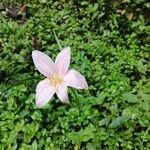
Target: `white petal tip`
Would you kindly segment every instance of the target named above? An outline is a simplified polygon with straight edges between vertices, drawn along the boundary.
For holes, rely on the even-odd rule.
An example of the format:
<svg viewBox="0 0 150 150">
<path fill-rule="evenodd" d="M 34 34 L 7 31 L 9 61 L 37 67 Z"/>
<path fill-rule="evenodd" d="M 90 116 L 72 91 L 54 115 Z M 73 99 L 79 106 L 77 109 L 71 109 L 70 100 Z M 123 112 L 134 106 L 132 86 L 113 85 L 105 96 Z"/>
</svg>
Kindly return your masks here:
<svg viewBox="0 0 150 150">
<path fill-rule="evenodd" d="M 65 50 L 66 51 L 70 52 L 70 47 L 66 47 L 64 48 Z"/>
<path fill-rule="evenodd" d="M 32 51 L 32 58 L 37 57 L 35 56 L 39 53 L 37 52 L 39 51 L 36 50 Z"/>
<path fill-rule="evenodd" d="M 63 101 L 62 102 L 62 103 L 67 104 L 71 103 L 68 101 L 70 100 L 65 100 Z"/>
<path fill-rule="evenodd" d="M 41 105 L 36 103 L 36 107 L 41 108 L 43 107 Z"/>
<path fill-rule="evenodd" d="M 34 54 L 38 52 L 39 51 L 36 50 L 32 51 L 32 54 Z"/>
<path fill-rule="evenodd" d="M 86 85 L 84 87 L 85 90 L 88 90 L 88 84 L 86 82 Z"/>
<path fill-rule="evenodd" d="M 84 90 L 88 90 L 88 86 L 83 88 Z"/>
<path fill-rule="evenodd" d="M 47 105 L 39 102 L 38 104 L 36 101 L 36 107 L 39 108 L 43 108 L 43 107 Z"/>
</svg>

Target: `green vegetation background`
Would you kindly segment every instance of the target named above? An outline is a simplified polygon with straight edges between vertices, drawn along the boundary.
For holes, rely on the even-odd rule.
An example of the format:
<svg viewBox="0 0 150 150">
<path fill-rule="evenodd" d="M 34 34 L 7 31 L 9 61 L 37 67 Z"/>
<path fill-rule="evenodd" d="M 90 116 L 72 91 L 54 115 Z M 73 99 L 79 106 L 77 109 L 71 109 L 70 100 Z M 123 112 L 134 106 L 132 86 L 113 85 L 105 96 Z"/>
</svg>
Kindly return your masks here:
<svg viewBox="0 0 150 150">
<path fill-rule="evenodd" d="M 0 4 L 0 101 L 0 150 L 6 149 L 11 150 L 19 149 L 20 150 L 34 150 L 38 149 L 45 150 L 68 150 L 79 149 L 98 150 L 102 149 L 107 150 L 130 150 L 135 149 L 150 150 L 150 43 L 150 2 L 143 0 L 107 0 L 87 1 L 65 0 L 58 1 L 50 0 L 20 1 L 6 1 L 2 0 Z M 72 55 L 71 67 L 73 67 L 85 75 L 89 85 L 89 91 L 75 90 L 77 97 L 72 93 L 72 89 L 69 90 L 70 104 L 68 105 L 62 104 L 56 97 L 42 109 L 38 109 L 35 105 L 35 88 L 37 83 L 44 78 L 35 68 L 31 56 L 31 52 L 36 49 L 46 53 L 53 58 L 58 54 L 59 49 L 51 30 L 55 30 L 63 47 L 70 46 Z"/>
</svg>

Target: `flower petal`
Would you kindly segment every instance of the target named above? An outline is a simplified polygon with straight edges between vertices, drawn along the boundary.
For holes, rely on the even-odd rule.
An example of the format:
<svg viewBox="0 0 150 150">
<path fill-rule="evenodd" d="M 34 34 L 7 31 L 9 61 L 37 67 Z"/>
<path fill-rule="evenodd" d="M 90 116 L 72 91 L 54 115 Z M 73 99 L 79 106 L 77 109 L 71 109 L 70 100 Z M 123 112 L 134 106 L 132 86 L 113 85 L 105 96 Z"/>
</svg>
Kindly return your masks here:
<svg viewBox="0 0 150 150">
<path fill-rule="evenodd" d="M 69 103 L 68 96 L 68 92 L 67 94 L 68 90 L 68 89 L 66 85 L 64 84 L 63 84 L 59 86 L 56 92 L 57 95 L 60 100 L 65 103 Z"/>
<path fill-rule="evenodd" d="M 47 77 L 49 77 L 55 70 L 54 63 L 50 57 L 44 53 L 43 53 L 39 51 L 36 50 L 32 52 L 32 55 L 33 61 L 36 67 L 39 71 L 41 73 Z"/>
<path fill-rule="evenodd" d="M 64 78 L 64 82 L 69 86 L 79 89 L 88 89 L 88 86 L 86 80 L 83 75 L 82 75 L 77 71 L 73 69 L 69 70 L 67 74 Z"/>
<path fill-rule="evenodd" d="M 65 75 L 67 73 L 70 63 L 71 56 L 70 51 L 70 47 L 67 47 L 65 48 L 58 54 L 56 58 L 55 63 L 57 67 L 58 73 L 63 74 L 61 75 Z"/>
<path fill-rule="evenodd" d="M 36 88 L 36 104 L 38 107 L 42 107 L 45 106 L 52 97 L 56 91 L 56 90 L 52 85 L 51 87 L 49 79 L 45 79 L 40 82 L 38 84 Z"/>
</svg>

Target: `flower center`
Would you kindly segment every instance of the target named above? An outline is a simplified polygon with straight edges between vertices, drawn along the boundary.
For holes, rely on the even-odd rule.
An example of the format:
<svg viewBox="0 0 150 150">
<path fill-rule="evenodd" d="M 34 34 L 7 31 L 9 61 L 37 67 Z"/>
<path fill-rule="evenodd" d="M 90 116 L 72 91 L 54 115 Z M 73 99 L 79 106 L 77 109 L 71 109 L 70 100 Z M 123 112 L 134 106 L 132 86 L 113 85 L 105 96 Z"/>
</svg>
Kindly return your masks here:
<svg viewBox="0 0 150 150">
<path fill-rule="evenodd" d="M 63 80 L 62 76 L 61 76 L 57 74 L 53 74 L 51 78 L 50 79 L 51 85 L 55 87 L 58 87 L 63 81 Z"/>
</svg>

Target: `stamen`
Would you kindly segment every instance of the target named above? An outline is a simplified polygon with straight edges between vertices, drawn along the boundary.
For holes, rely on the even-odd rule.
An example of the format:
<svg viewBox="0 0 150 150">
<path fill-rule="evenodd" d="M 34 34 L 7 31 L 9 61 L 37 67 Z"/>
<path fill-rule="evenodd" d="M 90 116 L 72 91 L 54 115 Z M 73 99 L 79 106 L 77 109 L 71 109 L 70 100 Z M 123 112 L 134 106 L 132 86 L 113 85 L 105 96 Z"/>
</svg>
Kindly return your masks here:
<svg viewBox="0 0 150 150">
<path fill-rule="evenodd" d="M 63 80 L 62 76 L 61 76 L 57 74 L 53 74 L 51 78 L 50 79 L 51 85 L 55 87 L 58 87 L 63 81 Z"/>
</svg>

